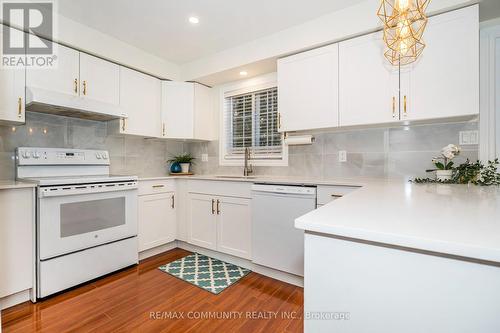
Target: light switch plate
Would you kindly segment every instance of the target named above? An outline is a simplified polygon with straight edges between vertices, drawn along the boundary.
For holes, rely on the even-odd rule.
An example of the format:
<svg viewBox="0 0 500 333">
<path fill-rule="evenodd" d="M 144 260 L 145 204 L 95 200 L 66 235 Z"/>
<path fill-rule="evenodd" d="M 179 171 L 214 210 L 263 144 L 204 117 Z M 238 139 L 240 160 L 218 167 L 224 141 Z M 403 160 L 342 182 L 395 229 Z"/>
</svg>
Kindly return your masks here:
<svg viewBox="0 0 500 333">
<path fill-rule="evenodd" d="M 479 134 L 477 130 L 474 130 L 470 131 L 460 131 L 459 134 L 459 145 L 477 145 L 479 142 Z"/>
<path fill-rule="evenodd" d="M 202 154 L 201 157 L 202 162 L 208 162 L 208 154 Z"/>
<path fill-rule="evenodd" d="M 338 154 L 338 158 L 339 162 L 346 162 L 347 160 L 347 152 L 343 150 L 344 151 L 339 151 Z"/>
</svg>

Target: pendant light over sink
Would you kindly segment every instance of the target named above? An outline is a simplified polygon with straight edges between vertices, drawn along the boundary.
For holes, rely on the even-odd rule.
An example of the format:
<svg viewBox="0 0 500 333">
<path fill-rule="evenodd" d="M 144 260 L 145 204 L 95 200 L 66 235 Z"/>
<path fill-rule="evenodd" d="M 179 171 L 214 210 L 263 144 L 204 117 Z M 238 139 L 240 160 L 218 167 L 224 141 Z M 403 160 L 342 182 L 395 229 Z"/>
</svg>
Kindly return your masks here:
<svg viewBox="0 0 500 333">
<path fill-rule="evenodd" d="M 425 44 L 422 38 L 428 20 L 425 11 L 431 0 L 382 0 L 377 14 L 384 24 L 384 41 L 386 45 L 386 49 L 384 55 L 392 65 L 398 66 L 405 65 L 415 62 L 425 48 Z"/>
</svg>

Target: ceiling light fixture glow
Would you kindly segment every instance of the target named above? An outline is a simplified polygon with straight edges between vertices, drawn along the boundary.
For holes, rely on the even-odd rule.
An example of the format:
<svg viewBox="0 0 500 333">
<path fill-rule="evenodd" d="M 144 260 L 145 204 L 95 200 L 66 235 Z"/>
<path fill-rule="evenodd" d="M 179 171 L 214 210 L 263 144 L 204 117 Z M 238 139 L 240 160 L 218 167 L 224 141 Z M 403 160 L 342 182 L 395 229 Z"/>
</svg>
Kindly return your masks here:
<svg viewBox="0 0 500 333">
<path fill-rule="evenodd" d="M 188 17 L 190 18 L 188 19 L 191 24 L 198 24 L 199 22 L 199 18 L 194 16 L 190 16 L 192 17 Z"/>
<path fill-rule="evenodd" d="M 247 76 L 248 74 L 248 72 L 246 71 L 240 71 L 239 75 L 240 73 L 240 76 Z"/>
</svg>

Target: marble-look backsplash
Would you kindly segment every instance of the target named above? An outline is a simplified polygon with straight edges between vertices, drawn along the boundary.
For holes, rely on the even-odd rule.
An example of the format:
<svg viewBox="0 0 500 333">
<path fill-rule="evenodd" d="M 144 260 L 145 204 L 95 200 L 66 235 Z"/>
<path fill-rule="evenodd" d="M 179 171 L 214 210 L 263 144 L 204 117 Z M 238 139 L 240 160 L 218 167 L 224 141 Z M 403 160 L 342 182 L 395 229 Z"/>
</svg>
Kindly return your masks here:
<svg viewBox="0 0 500 333">
<path fill-rule="evenodd" d="M 111 174 L 131 174 L 141 176 L 159 176 L 166 175 L 168 170 L 166 160 L 173 154 L 178 154 L 189 150 L 189 144 L 180 142 L 150 139 L 139 137 L 114 135 L 108 132 L 107 122 L 102 122 L 35 113 L 27 112 L 25 125 L 15 126 L 0 126 L 0 179 L 13 179 L 15 175 L 14 153 L 16 148 L 20 146 L 70 148 L 93 149 L 109 150 L 111 165 Z"/>
<path fill-rule="evenodd" d="M 315 133 L 316 142 L 312 145 L 289 147 L 289 167 L 253 167 L 256 175 L 298 176 L 312 178 L 353 177 L 353 176 L 374 177 L 402 177 L 425 176 L 425 170 L 432 167 L 431 159 L 438 154 L 441 148 L 450 143 L 458 144 L 460 130 L 477 130 L 478 126 L 477 121 L 457 123 L 386 128 L 362 129 L 344 131 L 332 131 Z M 242 167 L 219 166 L 219 141 L 200 143 L 189 143 L 166 140 L 146 139 L 141 137 L 116 135 L 109 133 L 107 123 L 94 121 L 28 112 L 26 124 L 18 126 L 0 126 L 0 179 L 13 179 L 15 175 L 14 150 L 18 146 L 30 146 L 92 149 L 105 149 L 109 151 L 111 160 L 111 173 L 116 174 L 132 174 L 145 177 L 150 176 L 162 176 L 168 173 L 166 160 L 176 153 L 191 152 L 197 159 L 193 170 L 199 174 L 242 174 Z M 464 161 L 467 157 L 475 161 L 478 157 L 478 145 L 463 146 L 463 152 L 456 162 Z M 343 163 L 338 162 L 338 154 L 340 150 L 347 150 L 347 162 Z M 204 153 L 208 154 L 208 162 L 202 162 L 200 156 Z"/>
<path fill-rule="evenodd" d="M 292 146 L 289 150 L 289 167 L 254 167 L 254 174 L 261 175 L 297 176 L 313 178 L 352 177 L 359 176 L 368 177 L 405 178 L 417 176 L 426 176 L 425 170 L 432 168 L 431 159 L 439 154 L 441 148 L 450 143 L 459 145 L 459 131 L 479 129 L 477 122 L 460 122 L 462 123 L 439 124 L 385 128 L 328 131 L 315 134 L 316 143 L 306 146 Z M 191 151 L 197 159 L 194 171 L 200 174 L 242 174 L 242 167 L 219 166 L 219 142 L 214 142 L 191 144 Z M 473 145 L 462 146 L 463 151 L 456 161 L 461 162 L 468 158 L 474 160 L 478 160 L 478 145 Z M 347 151 L 347 162 L 338 162 L 338 153 L 341 149 Z M 209 156 L 208 162 L 200 162 L 203 153 Z"/>
</svg>

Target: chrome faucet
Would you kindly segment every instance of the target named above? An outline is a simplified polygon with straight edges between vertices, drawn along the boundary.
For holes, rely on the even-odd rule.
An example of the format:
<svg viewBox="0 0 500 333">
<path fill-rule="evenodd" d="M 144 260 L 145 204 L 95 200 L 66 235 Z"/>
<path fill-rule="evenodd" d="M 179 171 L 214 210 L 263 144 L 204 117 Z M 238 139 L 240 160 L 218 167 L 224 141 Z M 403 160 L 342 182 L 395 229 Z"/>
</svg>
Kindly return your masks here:
<svg viewBox="0 0 500 333">
<path fill-rule="evenodd" d="M 251 163 L 250 165 L 248 161 L 251 159 L 251 155 L 249 147 L 245 148 L 244 169 L 244 176 L 248 176 L 249 174 L 253 173 L 253 169 Z"/>
</svg>

